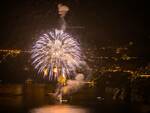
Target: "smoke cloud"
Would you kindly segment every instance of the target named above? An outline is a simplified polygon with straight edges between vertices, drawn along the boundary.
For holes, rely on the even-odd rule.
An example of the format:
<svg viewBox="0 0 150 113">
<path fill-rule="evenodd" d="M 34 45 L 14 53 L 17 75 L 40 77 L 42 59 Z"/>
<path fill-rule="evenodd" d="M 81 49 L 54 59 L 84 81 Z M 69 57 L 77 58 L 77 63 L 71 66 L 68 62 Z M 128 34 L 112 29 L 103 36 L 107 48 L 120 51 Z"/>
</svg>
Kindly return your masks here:
<svg viewBox="0 0 150 113">
<path fill-rule="evenodd" d="M 65 86 L 64 86 L 60 89 L 63 95 L 71 94 L 72 93 L 76 92 L 81 88 L 84 86 L 85 82 L 84 78 L 85 78 L 83 74 L 77 74 L 77 77 L 76 75 L 75 80 L 68 80 Z"/>
<path fill-rule="evenodd" d="M 65 5 L 61 4 L 59 4 L 57 5 L 58 11 L 59 16 L 60 14 L 60 20 L 61 28 L 60 29 L 64 31 L 65 31 L 66 27 L 65 15 L 66 15 L 69 10 L 69 7 Z"/>
<path fill-rule="evenodd" d="M 61 4 L 59 4 L 57 5 L 58 9 L 58 13 L 60 16 L 61 17 L 65 17 L 65 16 L 69 10 L 69 7 L 65 5 Z"/>
</svg>

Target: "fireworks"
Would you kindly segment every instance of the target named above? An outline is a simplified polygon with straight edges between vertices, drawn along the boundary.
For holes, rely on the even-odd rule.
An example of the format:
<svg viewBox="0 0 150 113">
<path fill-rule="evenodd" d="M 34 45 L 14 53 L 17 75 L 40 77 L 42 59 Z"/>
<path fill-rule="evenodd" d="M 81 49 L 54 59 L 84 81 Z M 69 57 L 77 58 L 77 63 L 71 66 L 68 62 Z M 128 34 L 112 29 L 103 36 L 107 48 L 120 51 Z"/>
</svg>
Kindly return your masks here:
<svg viewBox="0 0 150 113">
<path fill-rule="evenodd" d="M 72 73 L 75 73 L 76 68 L 80 67 L 81 59 L 81 50 L 79 46 L 79 43 L 72 37 L 68 34 L 63 32 L 65 31 L 61 30 L 55 30 L 42 35 L 32 48 L 32 52 L 31 50 L 32 55 L 31 57 L 33 60 L 32 64 L 33 64 L 38 71 L 38 73 L 43 73 L 45 77 L 46 76 L 49 76 L 50 79 L 53 79 L 58 77 L 59 76 L 69 77 L 70 76 L 74 74 Z"/>
</svg>

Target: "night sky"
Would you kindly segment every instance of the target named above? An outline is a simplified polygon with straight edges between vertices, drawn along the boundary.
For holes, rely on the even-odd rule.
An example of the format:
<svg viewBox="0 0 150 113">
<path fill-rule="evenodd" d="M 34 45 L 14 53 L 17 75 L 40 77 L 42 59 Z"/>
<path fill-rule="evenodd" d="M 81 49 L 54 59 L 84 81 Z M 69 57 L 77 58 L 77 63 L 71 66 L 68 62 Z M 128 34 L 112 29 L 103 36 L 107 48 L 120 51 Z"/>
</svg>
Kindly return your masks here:
<svg viewBox="0 0 150 113">
<path fill-rule="evenodd" d="M 70 7 L 70 12 L 66 15 L 66 19 L 68 26 L 83 26 L 83 29 L 74 29 L 68 28 L 67 31 L 75 36 L 84 44 L 88 47 L 92 47 L 94 44 L 98 47 L 107 46 L 120 46 L 128 44 L 131 40 L 133 43 L 133 48 L 132 48 L 134 55 L 142 56 L 147 60 L 149 60 L 150 54 L 149 55 L 150 47 L 150 37 L 148 34 L 149 29 L 144 26 L 145 22 L 144 23 L 145 15 L 145 6 L 144 1 L 132 0 L 118 0 L 114 1 L 110 0 L 103 0 L 105 1 L 99 0 L 6 0 L 0 3 L 0 11 L 1 15 L 0 24 L 1 31 L 0 44 L 0 49 L 11 49 L 13 48 L 25 50 L 29 50 L 32 46 L 33 42 L 37 39 L 39 35 L 51 29 L 53 29 L 59 26 L 59 16 L 57 13 L 57 3 L 63 3 Z M 28 65 L 28 58 L 21 58 L 24 56 L 30 56 L 25 54 L 24 54 L 19 57 L 22 63 L 13 58 L 9 58 L 0 64 L 1 70 L 0 75 L 2 79 L 12 79 L 16 75 L 18 78 L 18 74 L 11 74 L 14 73 L 20 73 L 20 78 L 22 78 L 21 75 L 22 74 L 26 75 L 29 72 L 22 72 L 23 68 L 15 68 L 18 67 Z M 19 70 L 15 71 L 12 70 Z"/>
</svg>

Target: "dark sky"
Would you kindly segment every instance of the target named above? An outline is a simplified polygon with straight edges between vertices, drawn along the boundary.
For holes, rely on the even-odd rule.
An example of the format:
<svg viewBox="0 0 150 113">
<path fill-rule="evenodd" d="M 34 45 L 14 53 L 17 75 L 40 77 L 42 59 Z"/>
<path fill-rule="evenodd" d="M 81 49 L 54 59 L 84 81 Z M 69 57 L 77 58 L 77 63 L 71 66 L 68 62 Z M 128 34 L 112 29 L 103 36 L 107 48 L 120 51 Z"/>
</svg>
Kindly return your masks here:
<svg viewBox="0 0 150 113">
<path fill-rule="evenodd" d="M 84 31 L 82 38 L 86 40 L 92 40 L 98 44 L 105 44 L 107 42 L 115 43 L 119 42 L 132 40 L 137 42 L 142 40 L 148 38 L 146 31 L 144 28 L 144 15 L 145 11 L 144 2 L 136 0 L 120 0 L 116 1 L 108 0 L 103 1 L 101 0 L 59 0 L 61 1 L 55 0 L 5 0 L 5 3 L 1 2 L 1 27 L 0 25 L 1 31 L 1 47 L 10 47 L 21 48 L 25 46 L 30 46 L 33 37 L 47 30 L 55 27 L 58 22 L 59 18 L 57 12 L 57 3 L 61 2 L 67 4 L 71 9 L 66 18 L 68 24 L 76 26 L 80 25 L 86 27 L 82 30 L 74 30 L 74 32 L 81 31 L 81 35 Z"/>
<path fill-rule="evenodd" d="M 99 47 L 103 46 L 116 46 L 116 45 L 120 46 L 128 44 L 129 40 L 134 42 L 134 51 L 136 51 L 138 55 L 145 56 L 150 56 L 149 54 L 150 48 L 149 44 L 150 40 L 150 36 L 148 34 L 148 28 L 145 28 L 144 24 L 145 14 L 145 6 L 144 1 L 132 0 L 115 0 L 117 1 L 109 0 L 6 0 L 0 3 L 0 11 L 1 15 L 0 24 L 1 33 L 0 42 L 0 48 L 7 49 L 15 48 L 20 49 L 27 50 L 31 48 L 33 41 L 37 39 L 39 35 L 45 32 L 50 29 L 55 28 L 58 24 L 59 17 L 57 13 L 57 3 L 63 3 L 69 6 L 70 10 L 67 16 L 66 15 L 66 20 L 69 26 L 83 26 L 85 29 L 67 29 L 68 32 L 72 33 L 76 36 L 78 36 L 79 40 L 84 41 L 81 43 L 85 43 L 90 46 L 95 45 Z"/>
</svg>

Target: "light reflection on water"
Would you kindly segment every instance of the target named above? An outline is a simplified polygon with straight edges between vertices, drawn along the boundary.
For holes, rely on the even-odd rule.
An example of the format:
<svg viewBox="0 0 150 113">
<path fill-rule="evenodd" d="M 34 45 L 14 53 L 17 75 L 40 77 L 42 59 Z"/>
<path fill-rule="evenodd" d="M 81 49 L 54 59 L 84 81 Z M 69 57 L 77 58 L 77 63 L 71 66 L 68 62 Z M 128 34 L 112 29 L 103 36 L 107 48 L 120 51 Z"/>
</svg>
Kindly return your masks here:
<svg viewBox="0 0 150 113">
<path fill-rule="evenodd" d="M 29 112 L 31 113 L 90 113 L 88 109 L 75 106 L 69 105 L 49 105 L 51 106 L 46 106 L 39 108 L 34 109 Z"/>
<path fill-rule="evenodd" d="M 54 98 L 49 95 L 47 95 L 48 90 L 46 89 L 44 85 L 36 84 L 24 86 L 20 85 L 15 85 L 10 84 L 9 86 L 4 85 L 0 85 L 0 113 L 101 113 L 116 113 L 114 112 L 121 113 L 125 113 L 124 110 L 129 109 L 131 108 L 129 106 L 129 108 L 123 105 L 124 106 L 114 106 L 110 105 L 110 106 L 100 103 L 97 103 L 97 101 L 93 100 L 90 99 L 93 98 L 90 94 L 93 94 L 92 90 L 87 90 L 92 92 L 90 92 L 81 94 L 82 95 L 76 95 L 68 101 L 68 103 L 76 105 L 78 105 L 79 106 L 75 106 L 67 104 L 61 104 L 59 105 Z M 82 106 L 88 106 L 88 109 Z M 20 87 L 22 87 L 22 90 L 20 90 Z M 19 87 L 19 91 L 18 89 Z"/>
</svg>

